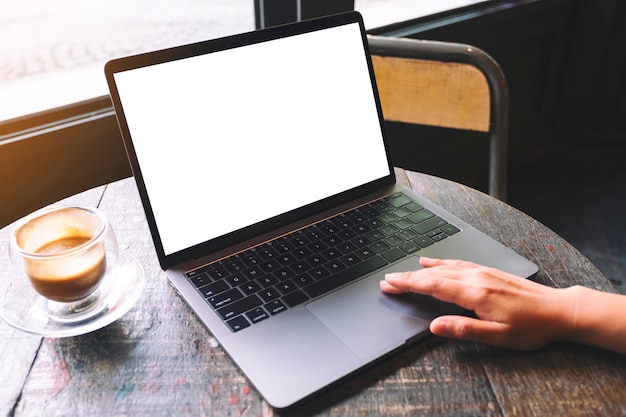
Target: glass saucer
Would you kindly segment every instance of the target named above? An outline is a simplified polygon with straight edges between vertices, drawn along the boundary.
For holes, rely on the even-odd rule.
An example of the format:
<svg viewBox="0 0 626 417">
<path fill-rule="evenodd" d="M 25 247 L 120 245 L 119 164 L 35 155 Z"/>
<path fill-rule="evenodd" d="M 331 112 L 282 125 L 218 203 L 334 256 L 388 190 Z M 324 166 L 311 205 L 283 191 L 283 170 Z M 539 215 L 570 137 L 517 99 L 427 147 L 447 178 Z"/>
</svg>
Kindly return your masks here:
<svg viewBox="0 0 626 417">
<path fill-rule="evenodd" d="M 94 308 L 80 320 L 67 321 L 59 320 L 46 312 L 37 303 L 48 302 L 42 297 L 34 304 L 11 282 L 0 296 L 0 316 L 6 323 L 15 328 L 25 332 L 44 337 L 69 337 L 88 333 L 107 326 L 121 317 L 136 303 L 140 296 L 144 286 L 145 278 L 143 267 L 136 258 L 120 249 L 118 264 L 114 273 L 115 285 L 106 285 L 102 290 L 102 297 Z"/>
</svg>

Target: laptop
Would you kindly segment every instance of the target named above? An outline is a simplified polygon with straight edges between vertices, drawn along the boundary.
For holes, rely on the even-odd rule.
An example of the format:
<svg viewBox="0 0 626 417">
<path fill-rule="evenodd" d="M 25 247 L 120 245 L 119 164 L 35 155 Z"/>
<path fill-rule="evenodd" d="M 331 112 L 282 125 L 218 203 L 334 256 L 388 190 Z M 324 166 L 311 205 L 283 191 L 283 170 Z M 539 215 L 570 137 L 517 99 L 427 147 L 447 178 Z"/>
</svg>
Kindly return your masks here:
<svg viewBox="0 0 626 417">
<path fill-rule="evenodd" d="M 160 263 L 170 282 L 268 403 L 278 409 L 289 408 L 335 384 L 377 360 L 428 335 L 429 322 L 440 314 L 463 313 L 459 308 L 421 295 L 390 296 L 380 292 L 379 282 L 387 272 L 419 269 L 419 256 L 467 259 L 527 277 L 537 272 L 537 266 L 411 190 L 396 183 L 362 19 L 358 12 L 353 12 L 112 60 L 106 64 L 105 71 L 118 121 Z"/>
</svg>

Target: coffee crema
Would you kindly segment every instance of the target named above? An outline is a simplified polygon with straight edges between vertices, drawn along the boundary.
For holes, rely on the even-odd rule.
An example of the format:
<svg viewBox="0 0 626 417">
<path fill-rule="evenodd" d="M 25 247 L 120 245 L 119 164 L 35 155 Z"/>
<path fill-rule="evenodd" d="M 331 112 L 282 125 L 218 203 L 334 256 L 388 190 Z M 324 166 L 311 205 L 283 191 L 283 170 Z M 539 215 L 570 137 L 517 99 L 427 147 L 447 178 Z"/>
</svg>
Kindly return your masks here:
<svg viewBox="0 0 626 417">
<path fill-rule="evenodd" d="M 26 271 L 35 290 L 45 297 L 55 301 L 68 302 L 79 300 L 91 294 L 100 282 L 106 270 L 105 248 L 102 242 L 94 245 L 83 253 L 70 259 L 64 259 L 63 254 L 89 242 L 92 238 L 88 236 L 66 236 L 45 244 L 33 252 L 39 255 L 60 255 L 57 261 L 32 259 L 25 260 Z"/>
</svg>

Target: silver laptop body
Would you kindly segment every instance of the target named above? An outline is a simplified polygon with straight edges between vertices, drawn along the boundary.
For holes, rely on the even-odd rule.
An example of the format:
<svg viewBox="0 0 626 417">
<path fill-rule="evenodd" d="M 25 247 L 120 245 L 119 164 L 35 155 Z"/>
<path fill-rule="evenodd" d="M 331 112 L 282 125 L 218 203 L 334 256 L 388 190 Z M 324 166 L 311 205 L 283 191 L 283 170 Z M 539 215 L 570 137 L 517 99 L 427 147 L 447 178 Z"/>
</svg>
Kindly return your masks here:
<svg viewBox="0 0 626 417">
<path fill-rule="evenodd" d="M 396 184 L 383 126 L 383 120 L 361 16 L 355 12 L 114 60 L 106 64 L 105 70 L 118 120 L 160 262 L 172 284 L 265 399 L 275 408 L 287 408 L 343 379 L 385 355 L 427 335 L 430 320 L 440 314 L 463 313 L 459 308 L 417 295 L 397 297 L 382 294 L 378 284 L 387 272 L 419 269 L 418 256 L 465 259 L 496 267 L 527 278 L 538 270 L 535 265 L 409 189 Z M 205 273 L 207 266 L 227 266 L 251 252 L 280 244 L 272 241 L 296 231 L 309 233 L 309 226 L 322 227 L 329 218 L 401 192 L 414 199 L 417 205 L 452 224 L 460 231 L 335 288 L 327 295 L 316 295 L 289 308 L 275 308 L 281 301 L 257 305 L 229 322 L 219 308 L 232 300 L 201 290 L 218 279 Z M 231 281 L 228 285 L 229 292 L 239 284 Z M 267 297 L 277 290 L 268 286 Z"/>
</svg>

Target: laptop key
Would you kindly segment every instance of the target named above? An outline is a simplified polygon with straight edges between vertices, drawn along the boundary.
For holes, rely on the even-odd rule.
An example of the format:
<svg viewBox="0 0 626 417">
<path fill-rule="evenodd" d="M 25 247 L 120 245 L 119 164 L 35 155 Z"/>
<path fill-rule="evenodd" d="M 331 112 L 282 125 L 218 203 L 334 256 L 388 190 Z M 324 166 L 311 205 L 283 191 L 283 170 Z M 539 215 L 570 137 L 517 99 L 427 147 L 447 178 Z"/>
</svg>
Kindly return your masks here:
<svg viewBox="0 0 626 417">
<path fill-rule="evenodd" d="M 281 254 L 278 258 L 279 263 L 282 265 L 287 265 L 292 263 L 296 261 L 297 259 L 296 257 L 290 254 Z"/>
<path fill-rule="evenodd" d="M 216 309 L 218 309 L 239 299 L 243 298 L 243 294 L 236 288 L 234 288 L 229 290 L 210 297 L 206 300 Z"/>
<path fill-rule="evenodd" d="M 226 269 L 231 273 L 234 274 L 240 272 L 242 272 L 245 268 L 245 267 L 242 261 L 237 260 L 226 265 Z"/>
<path fill-rule="evenodd" d="M 420 234 L 424 234 L 436 228 L 438 228 L 448 223 L 447 221 L 437 216 L 435 216 L 413 227 L 413 230 Z"/>
<path fill-rule="evenodd" d="M 263 249 L 259 251 L 259 254 L 261 258 L 266 261 L 276 257 L 278 253 L 273 247 L 269 247 Z"/>
<path fill-rule="evenodd" d="M 292 269 L 286 267 L 274 272 L 274 276 L 278 281 L 282 281 L 288 279 L 292 277 L 296 274 Z"/>
<path fill-rule="evenodd" d="M 342 253 L 338 250 L 334 248 L 332 248 L 327 250 L 322 254 L 327 258 L 325 259 L 331 260 L 336 258 L 340 256 L 341 254 Z"/>
<path fill-rule="evenodd" d="M 411 254 L 416 252 L 420 250 L 422 248 L 414 242 L 410 241 L 408 241 L 399 246 L 399 248 L 406 252 L 407 254 Z"/>
<path fill-rule="evenodd" d="M 258 293 L 265 302 L 268 302 L 272 300 L 277 299 L 280 295 L 279 291 L 273 288 L 268 288 L 264 289 Z"/>
<path fill-rule="evenodd" d="M 300 288 L 304 287 L 314 282 L 315 281 L 308 273 L 304 273 L 296 276 L 293 280 Z"/>
<path fill-rule="evenodd" d="M 198 288 L 199 288 L 214 281 L 206 274 L 204 273 L 196 275 L 188 275 L 188 279 Z"/>
<path fill-rule="evenodd" d="M 285 280 L 285 281 L 278 284 L 275 287 L 280 293 L 284 295 L 289 293 L 297 289 L 298 287 L 290 280 Z"/>
<path fill-rule="evenodd" d="M 254 281 L 250 281 L 248 282 L 243 284 L 238 287 L 243 291 L 245 295 L 250 295 L 257 292 L 262 288 L 259 284 Z"/>
<path fill-rule="evenodd" d="M 370 241 L 374 241 L 374 242 L 382 239 L 387 236 L 385 234 L 379 231 L 375 230 L 372 231 L 366 234 L 366 236 Z"/>
<path fill-rule="evenodd" d="M 426 236 L 419 236 L 419 237 L 413 240 L 413 242 L 418 244 L 420 247 L 424 248 L 431 245 L 435 243 L 432 239 Z"/>
<path fill-rule="evenodd" d="M 410 240 L 415 238 L 420 235 L 412 229 L 405 229 L 397 235 L 406 240 Z"/>
<path fill-rule="evenodd" d="M 388 262 L 382 257 L 376 256 L 368 259 L 360 263 L 349 269 L 344 270 L 328 278 L 316 282 L 304 288 L 304 290 L 312 299 L 350 282 L 378 269 L 388 264 Z"/>
<path fill-rule="evenodd" d="M 439 234 L 432 236 L 431 235 L 431 240 L 432 239 L 436 242 L 440 241 L 448 237 L 449 236 L 444 233 L 439 233 Z"/>
<path fill-rule="evenodd" d="M 403 208 L 398 208 L 395 212 L 394 210 L 394 214 L 400 218 L 403 218 L 413 213 L 412 212 L 412 211 L 402 207 Z"/>
<path fill-rule="evenodd" d="M 244 277 L 243 274 L 233 274 L 235 275 L 228 276 L 224 279 L 233 287 L 237 286 L 247 281 L 247 278 Z M 218 280 L 216 283 L 219 282 Z"/>
<path fill-rule="evenodd" d="M 355 264 L 361 261 L 359 257 L 352 253 L 345 256 L 341 258 L 341 260 L 346 266 L 350 267 Z"/>
<path fill-rule="evenodd" d="M 243 257 L 242 261 L 246 266 L 251 267 L 261 262 L 261 258 L 257 255 L 253 253 Z"/>
<path fill-rule="evenodd" d="M 271 315 L 275 315 L 287 310 L 287 307 L 279 300 L 275 300 L 265 305 L 265 308 L 269 311 Z"/>
<path fill-rule="evenodd" d="M 308 258 L 307 259 L 307 263 L 314 267 L 320 265 L 324 264 L 326 262 L 326 258 L 321 255 L 314 255 Z"/>
<path fill-rule="evenodd" d="M 356 246 L 350 242 L 344 242 L 342 243 L 336 247 L 342 254 L 347 254 L 353 252 L 356 248 Z"/>
<path fill-rule="evenodd" d="M 226 322 L 233 332 L 236 332 L 241 330 L 250 326 L 250 322 L 244 317 L 240 316 L 227 321 Z"/>
<path fill-rule="evenodd" d="M 370 246 L 375 252 L 380 253 L 381 253 L 388 250 L 391 246 L 384 242 L 380 241 L 381 242 L 375 242 L 371 245 Z"/>
<path fill-rule="evenodd" d="M 329 262 L 325 265 L 326 269 L 332 274 L 333 274 L 342 270 L 346 268 L 346 266 L 341 262 L 337 260 Z"/>
<path fill-rule="evenodd" d="M 292 265 L 291 264 L 291 269 L 297 273 L 305 272 L 311 268 L 309 264 L 305 261 L 299 261 Z"/>
<path fill-rule="evenodd" d="M 415 202 L 412 202 L 402 208 L 404 208 L 412 212 L 416 212 L 422 210 L 423 208 L 424 207 Z"/>
<path fill-rule="evenodd" d="M 384 240 L 383 242 L 392 247 L 398 246 L 403 243 L 404 243 L 405 240 L 402 238 L 395 235 L 385 239 Z"/>
<path fill-rule="evenodd" d="M 299 290 L 292 292 L 282 298 L 285 304 L 289 307 L 293 307 L 302 303 L 308 300 L 309 298 L 303 291 Z"/>
<path fill-rule="evenodd" d="M 312 252 L 318 253 L 327 248 L 329 247 L 326 244 L 319 241 L 318 241 L 310 244 L 308 247 Z"/>
<path fill-rule="evenodd" d="M 353 239 L 350 241 L 358 247 L 361 248 L 368 245 L 372 243 L 372 241 L 368 239 L 368 238 L 364 236 L 360 236 L 360 237 Z"/>
<path fill-rule="evenodd" d="M 434 237 L 443 233 L 441 229 L 437 228 L 425 233 L 425 235 L 431 238 L 433 238 L 433 240 L 437 240 Z"/>
<path fill-rule="evenodd" d="M 398 228 L 398 229 L 403 230 L 407 229 L 413 226 L 413 223 L 406 219 L 401 219 L 393 224 Z"/>
<path fill-rule="evenodd" d="M 303 259 L 312 255 L 313 253 L 306 247 L 301 247 L 294 251 L 295 258 L 298 259 Z"/>
<path fill-rule="evenodd" d="M 263 271 L 257 266 L 255 266 L 250 268 L 242 273 L 249 279 L 254 279 L 262 275 Z"/>
<path fill-rule="evenodd" d="M 365 247 L 360 249 L 356 252 L 360 258 L 365 259 L 375 256 L 376 253 L 371 249 L 369 247 Z"/>
<path fill-rule="evenodd" d="M 246 313 L 245 315 L 249 321 L 255 324 L 270 317 L 268 313 L 261 307 L 259 307 Z"/>
<path fill-rule="evenodd" d="M 201 294 L 206 298 L 212 297 L 229 289 L 230 288 L 225 281 L 217 281 L 210 284 L 204 286 L 198 289 Z"/>
<path fill-rule="evenodd" d="M 269 273 L 279 268 L 280 266 L 279 262 L 273 261 L 268 261 L 260 264 L 260 266 L 263 270 L 264 272 Z"/>
<path fill-rule="evenodd" d="M 390 262 L 393 262 L 402 258 L 406 256 L 406 253 L 402 250 L 396 247 L 382 253 L 382 256 Z"/>
<path fill-rule="evenodd" d="M 383 226 L 378 230 L 382 232 L 387 236 L 390 236 L 396 233 L 400 230 L 399 228 L 392 224 L 388 224 L 384 226 Z"/>
<path fill-rule="evenodd" d="M 400 218 L 393 212 L 388 212 L 390 213 L 383 213 L 377 218 L 385 224 L 383 225 L 387 225 L 396 221 Z"/>
<path fill-rule="evenodd" d="M 243 298 L 232 303 L 226 306 L 216 310 L 225 321 L 253 309 L 262 305 L 262 301 L 259 297 L 255 295 L 251 295 L 251 296 Z"/>
<path fill-rule="evenodd" d="M 435 216 L 434 213 L 433 213 L 428 210 L 424 209 L 407 216 L 406 219 L 407 219 L 415 224 L 417 224 L 423 221 Z"/>
<path fill-rule="evenodd" d="M 220 267 L 218 267 L 207 271 L 207 274 L 214 280 L 219 280 L 223 278 L 228 275 L 228 272 L 224 269 Z"/>
<path fill-rule="evenodd" d="M 398 193 L 393 195 L 391 199 L 389 200 L 389 204 L 397 208 L 413 202 L 413 200 L 407 196 L 401 193 Z"/>
<path fill-rule="evenodd" d="M 255 280 L 261 287 L 266 288 L 267 288 L 279 282 L 279 279 L 271 275 L 263 275 Z"/>
<path fill-rule="evenodd" d="M 321 266 L 317 266 L 309 272 L 312 277 L 313 275 L 313 279 L 320 280 L 327 277 L 331 275 L 330 273 L 325 267 Z"/>
<path fill-rule="evenodd" d="M 452 235 L 460 231 L 460 229 L 455 226 L 451 224 L 446 224 L 448 225 L 441 226 L 440 229 L 444 231 L 446 234 L 451 235 Z"/>
</svg>

